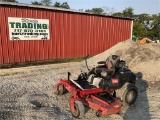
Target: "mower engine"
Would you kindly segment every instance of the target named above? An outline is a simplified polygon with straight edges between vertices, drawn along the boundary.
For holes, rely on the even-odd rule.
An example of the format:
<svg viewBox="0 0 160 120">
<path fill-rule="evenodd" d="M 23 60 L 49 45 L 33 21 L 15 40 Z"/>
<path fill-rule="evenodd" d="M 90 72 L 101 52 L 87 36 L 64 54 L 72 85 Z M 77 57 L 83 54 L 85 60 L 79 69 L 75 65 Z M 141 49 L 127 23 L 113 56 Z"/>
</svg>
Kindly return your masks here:
<svg viewBox="0 0 160 120">
<path fill-rule="evenodd" d="M 88 79 L 88 82 L 92 85 L 93 85 L 98 88 L 101 88 L 102 90 L 115 89 L 119 88 L 120 84 L 119 86 L 120 82 L 119 84 L 119 79 L 117 78 L 110 78 L 106 80 L 106 79 L 99 77 L 97 77 L 93 74 L 91 74 Z"/>
<path fill-rule="evenodd" d="M 88 78 L 87 81 L 92 85 L 97 86 L 95 87 L 100 88 L 104 90 L 113 89 L 120 89 L 126 82 L 130 83 L 135 84 L 136 77 L 135 77 L 134 73 L 125 66 L 125 61 L 121 60 L 122 61 L 119 61 L 117 65 L 113 68 L 115 68 L 114 71 L 115 71 L 113 75 L 110 73 L 113 72 L 104 67 L 107 65 L 102 65 L 103 62 L 105 64 L 107 63 L 103 61 L 101 61 L 97 63 L 101 63 L 101 65 L 97 65 L 99 66 L 93 68 L 88 74 Z"/>
</svg>

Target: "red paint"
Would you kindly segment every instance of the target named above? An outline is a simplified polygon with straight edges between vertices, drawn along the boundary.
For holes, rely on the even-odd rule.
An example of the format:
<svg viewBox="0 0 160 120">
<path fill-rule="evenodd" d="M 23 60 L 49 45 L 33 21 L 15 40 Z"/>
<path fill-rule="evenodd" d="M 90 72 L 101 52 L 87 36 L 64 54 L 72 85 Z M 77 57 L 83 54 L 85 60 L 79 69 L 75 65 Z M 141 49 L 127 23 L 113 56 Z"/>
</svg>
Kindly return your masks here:
<svg viewBox="0 0 160 120">
<path fill-rule="evenodd" d="M 118 79 L 112 79 L 112 84 L 118 84 Z"/>
<path fill-rule="evenodd" d="M 0 64 L 3 64 L 3 59 L 2 55 L 3 57 L 2 52 L 2 42 L 1 44 L 2 40 L 1 36 L 2 37 L 1 35 L 2 27 L 0 27 Z M 2 13 L 2 8 L 0 6 L 0 13 Z M 2 26 L 2 20 L 0 20 L 0 26 Z"/>
<path fill-rule="evenodd" d="M 0 13 L 4 13 L 6 14 L 1 14 L 0 21 L 0 64 L 3 64 L 19 62 L 35 61 L 42 60 L 48 60 L 62 58 L 67 58 L 80 57 L 88 55 L 95 55 L 104 51 L 108 49 L 119 42 L 123 41 L 130 38 L 131 32 L 131 24 L 132 20 L 128 19 L 119 19 L 117 18 L 85 14 L 70 12 L 51 10 L 21 6 L 16 6 L 7 4 L 6 6 L 2 4 L 0 8 Z M 10 40 L 9 35 L 8 21 L 8 17 L 19 17 L 26 18 L 45 19 L 49 19 L 50 27 L 50 40 L 26 40 L 14 41 Z"/>
<path fill-rule="evenodd" d="M 121 101 L 117 99 L 112 96 L 109 97 L 111 97 L 115 100 L 113 101 L 115 102 L 109 103 L 93 95 L 95 94 L 103 92 L 107 92 L 108 91 L 103 91 L 103 90 L 99 88 L 85 89 L 81 89 L 72 83 L 71 81 L 67 80 L 60 80 L 59 83 L 56 84 L 55 90 L 58 92 L 58 89 L 59 85 L 63 85 L 68 91 L 72 93 L 72 96 L 70 100 L 70 107 L 72 112 L 74 112 L 75 111 L 74 106 L 74 101 L 78 100 L 82 102 L 85 105 L 95 110 L 100 110 L 102 115 L 107 115 L 117 113 L 120 111 L 122 104 L 122 102 Z M 84 81 L 80 81 L 82 82 L 86 82 L 85 79 Z"/>
</svg>

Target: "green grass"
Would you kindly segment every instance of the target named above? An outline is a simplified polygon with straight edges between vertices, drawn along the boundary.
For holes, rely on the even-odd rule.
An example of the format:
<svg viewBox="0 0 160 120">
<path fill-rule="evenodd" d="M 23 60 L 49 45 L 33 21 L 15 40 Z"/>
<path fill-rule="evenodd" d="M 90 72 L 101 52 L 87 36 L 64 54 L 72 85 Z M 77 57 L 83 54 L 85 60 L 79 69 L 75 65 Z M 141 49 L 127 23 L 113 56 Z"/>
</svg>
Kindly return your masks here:
<svg viewBox="0 0 160 120">
<path fill-rule="evenodd" d="M 49 60 L 37 61 L 29 61 L 21 63 L 16 63 L 8 64 L 0 65 L 0 67 L 1 69 L 12 68 L 24 67 L 31 66 L 41 65 L 54 64 L 61 63 L 76 62 L 80 62 L 86 59 L 84 58 L 86 57 L 76 57 L 78 58 L 74 58 L 60 59 Z M 87 57 L 89 58 L 92 56 Z"/>
<path fill-rule="evenodd" d="M 14 72 L 12 73 L 8 73 L 0 74 L 0 76 L 6 76 L 15 75 L 23 72 Z"/>
</svg>

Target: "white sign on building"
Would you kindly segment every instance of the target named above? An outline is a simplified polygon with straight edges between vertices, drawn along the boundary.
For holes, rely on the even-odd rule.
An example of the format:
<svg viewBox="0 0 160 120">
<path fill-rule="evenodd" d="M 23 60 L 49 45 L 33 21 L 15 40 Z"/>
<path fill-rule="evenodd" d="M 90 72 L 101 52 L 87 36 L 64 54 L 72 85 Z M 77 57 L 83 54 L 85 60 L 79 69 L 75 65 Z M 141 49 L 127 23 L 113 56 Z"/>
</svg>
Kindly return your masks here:
<svg viewBox="0 0 160 120">
<path fill-rule="evenodd" d="M 49 24 L 49 20 L 47 19 L 42 19 L 26 18 L 9 17 L 8 18 L 9 34 L 10 40 L 48 40 L 50 39 Z"/>
</svg>

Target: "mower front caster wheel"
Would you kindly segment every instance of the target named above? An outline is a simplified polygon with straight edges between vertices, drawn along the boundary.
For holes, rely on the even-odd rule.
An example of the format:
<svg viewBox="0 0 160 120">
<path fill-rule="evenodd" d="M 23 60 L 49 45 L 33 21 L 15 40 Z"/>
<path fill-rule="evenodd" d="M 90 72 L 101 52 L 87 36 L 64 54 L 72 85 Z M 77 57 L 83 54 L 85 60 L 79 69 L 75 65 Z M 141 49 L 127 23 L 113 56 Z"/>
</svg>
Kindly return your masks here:
<svg viewBox="0 0 160 120">
<path fill-rule="evenodd" d="M 71 108 L 71 113 L 73 117 L 78 118 L 82 118 L 83 117 L 85 112 L 85 108 L 82 102 L 78 100 L 75 100 L 74 103 L 74 112 Z"/>
<path fill-rule="evenodd" d="M 99 109 L 96 113 L 96 114 L 97 117 L 101 117 L 102 115 L 102 111 L 100 110 Z"/>
<path fill-rule="evenodd" d="M 60 85 L 56 88 L 55 89 L 55 94 L 57 95 L 61 95 L 65 94 L 67 90 L 64 86 L 65 85 L 60 84 L 62 85 Z"/>
</svg>

